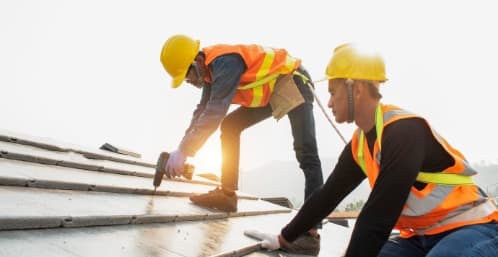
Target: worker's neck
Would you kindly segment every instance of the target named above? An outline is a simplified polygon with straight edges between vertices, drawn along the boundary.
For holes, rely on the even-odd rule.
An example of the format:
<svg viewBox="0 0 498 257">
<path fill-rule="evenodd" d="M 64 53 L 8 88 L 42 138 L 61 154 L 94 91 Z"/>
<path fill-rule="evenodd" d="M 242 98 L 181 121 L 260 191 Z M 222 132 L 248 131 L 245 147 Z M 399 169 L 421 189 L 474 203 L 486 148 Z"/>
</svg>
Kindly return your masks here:
<svg viewBox="0 0 498 257">
<path fill-rule="evenodd" d="M 375 127 L 375 115 L 377 107 L 379 103 L 379 101 L 375 99 L 371 99 L 371 100 L 364 101 L 360 107 L 359 105 L 359 109 L 356 115 L 357 116 L 356 121 L 357 126 L 362 130 L 365 132 L 371 131 L 370 130 Z"/>
</svg>

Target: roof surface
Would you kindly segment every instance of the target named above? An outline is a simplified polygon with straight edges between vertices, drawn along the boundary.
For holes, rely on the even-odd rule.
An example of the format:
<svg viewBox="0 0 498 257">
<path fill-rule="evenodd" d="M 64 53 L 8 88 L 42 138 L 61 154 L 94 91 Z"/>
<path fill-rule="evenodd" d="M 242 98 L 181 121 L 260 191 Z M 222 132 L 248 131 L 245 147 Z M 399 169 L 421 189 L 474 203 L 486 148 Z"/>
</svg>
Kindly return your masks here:
<svg viewBox="0 0 498 257">
<path fill-rule="evenodd" d="M 78 256 L 193 256 L 299 256 L 278 251 L 270 252 L 261 249 L 257 241 L 243 235 L 245 229 L 256 229 L 276 233 L 294 216 L 295 210 L 279 205 L 250 194 L 239 192 L 238 212 L 228 213 L 202 208 L 192 204 L 187 196 L 211 190 L 220 183 L 195 175 L 192 180 L 180 179 L 164 180 L 156 192 L 151 182 L 155 169 L 155 164 L 145 162 L 138 158 L 102 150 L 70 145 L 45 138 L 39 138 L 0 130 L 0 256 L 41 256 L 45 257 Z M 328 222 L 321 231 L 321 256 L 340 256 L 346 246 L 351 230 Z"/>
</svg>

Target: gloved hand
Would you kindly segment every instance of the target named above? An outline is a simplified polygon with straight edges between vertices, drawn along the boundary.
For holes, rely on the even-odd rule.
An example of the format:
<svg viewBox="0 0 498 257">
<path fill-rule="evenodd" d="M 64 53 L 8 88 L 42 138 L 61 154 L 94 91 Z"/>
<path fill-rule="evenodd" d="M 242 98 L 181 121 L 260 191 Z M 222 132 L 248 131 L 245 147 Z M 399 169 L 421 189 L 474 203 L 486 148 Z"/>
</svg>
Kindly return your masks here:
<svg viewBox="0 0 498 257">
<path fill-rule="evenodd" d="M 244 230 L 244 235 L 257 239 L 261 241 L 261 246 L 269 250 L 276 250 L 280 248 L 280 244 L 279 242 L 278 235 L 270 234 L 261 232 L 257 230 L 246 230 L 245 232 Z"/>
<path fill-rule="evenodd" d="M 180 177 L 182 175 L 184 167 L 186 160 L 186 156 L 179 150 L 175 150 L 177 151 L 174 151 L 169 154 L 169 158 L 165 168 L 167 177 L 172 177 L 172 178 L 176 177 Z"/>
</svg>

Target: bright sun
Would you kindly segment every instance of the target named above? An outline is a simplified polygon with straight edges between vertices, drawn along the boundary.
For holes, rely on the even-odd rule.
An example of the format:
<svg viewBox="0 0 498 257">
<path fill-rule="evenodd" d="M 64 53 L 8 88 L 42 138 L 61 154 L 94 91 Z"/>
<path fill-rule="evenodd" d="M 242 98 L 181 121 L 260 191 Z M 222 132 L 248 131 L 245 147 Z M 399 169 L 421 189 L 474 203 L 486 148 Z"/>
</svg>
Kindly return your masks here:
<svg viewBox="0 0 498 257">
<path fill-rule="evenodd" d="M 190 162 L 195 165 L 195 171 L 199 173 L 212 173 L 220 176 L 221 174 L 220 167 L 221 169 L 221 154 L 220 150 L 213 150 L 213 148 L 202 148 L 196 155 Z"/>
</svg>

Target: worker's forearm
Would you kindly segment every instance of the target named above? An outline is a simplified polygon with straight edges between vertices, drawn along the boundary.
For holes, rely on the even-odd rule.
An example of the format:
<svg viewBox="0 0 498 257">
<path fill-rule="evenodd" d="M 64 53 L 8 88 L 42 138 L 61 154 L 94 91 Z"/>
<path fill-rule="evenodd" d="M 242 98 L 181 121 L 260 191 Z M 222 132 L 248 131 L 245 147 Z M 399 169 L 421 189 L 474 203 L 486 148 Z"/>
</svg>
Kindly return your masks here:
<svg viewBox="0 0 498 257">
<path fill-rule="evenodd" d="M 180 150 L 188 156 L 194 156 L 197 151 L 202 147 L 207 140 L 216 130 L 226 115 L 235 93 L 241 76 L 245 69 L 245 64 L 239 55 L 225 55 L 215 59 L 210 65 L 213 82 L 209 85 L 204 85 L 202 98 L 194 114 L 190 125 L 186 132 L 184 137 L 180 145 Z"/>
<path fill-rule="evenodd" d="M 293 241 L 299 236 L 311 228 L 332 212 L 341 201 L 364 180 L 365 176 L 357 165 L 355 164 L 351 154 L 350 144 L 343 150 L 343 151 L 335 168 L 323 186 L 308 198 L 291 222 L 284 227 L 281 232 L 282 236 L 288 241 Z"/>
<path fill-rule="evenodd" d="M 180 144 L 179 148 L 185 155 L 190 156 L 194 156 L 197 151 L 202 147 L 207 140 L 216 130 L 225 116 L 229 106 L 229 104 L 217 103 L 209 103 L 204 110 L 186 132 Z"/>
</svg>

